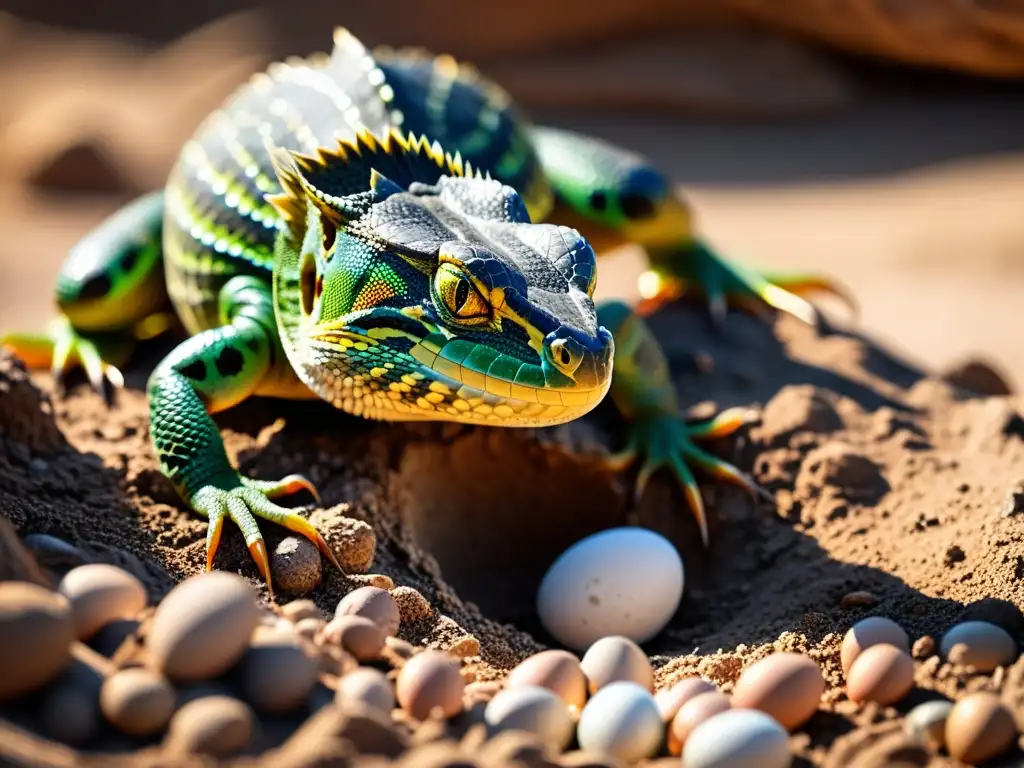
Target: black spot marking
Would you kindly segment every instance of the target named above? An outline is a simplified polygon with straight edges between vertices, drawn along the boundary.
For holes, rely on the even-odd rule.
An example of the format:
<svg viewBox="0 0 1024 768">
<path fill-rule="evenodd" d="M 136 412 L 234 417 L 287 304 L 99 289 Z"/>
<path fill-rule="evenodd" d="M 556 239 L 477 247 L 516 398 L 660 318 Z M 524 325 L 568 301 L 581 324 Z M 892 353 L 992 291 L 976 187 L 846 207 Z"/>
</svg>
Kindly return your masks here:
<svg viewBox="0 0 1024 768">
<path fill-rule="evenodd" d="M 605 191 L 597 190 L 590 193 L 589 203 L 592 209 L 597 212 L 602 212 L 606 210 L 607 204 L 607 197 Z"/>
<path fill-rule="evenodd" d="M 246 347 L 255 353 L 259 352 L 261 348 L 261 340 L 254 336 L 249 336 L 244 339 L 244 343 Z"/>
<path fill-rule="evenodd" d="M 206 366 L 203 360 L 198 359 L 179 369 L 179 372 L 184 376 L 195 381 L 201 381 L 205 379 L 207 374 Z"/>
<path fill-rule="evenodd" d="M 644 195 L 636 194 L 627 194 L 622 197 L 620 203 L 623 212 L 628 218 L 635 219 L 647 218 L 654 215 L 656 211 L 655 206 L 652 200 Z"/>
<path fill-rule="evenodd" d="M 215 361 L 216 368 L 219 374 L 226 377 L 236 375 L 242 370 L 244 363 L 244 355 L 232 346 L 226 346 L 220 353 Z"/>
<path fill-rule="evenodd" d="M 168 453 L 161 456 L 161 463 L 168 473 L 174 473 L 183 469 L 187 466 L 189 458 L 172 453 Z"/>
<path fill-rule="evenodd" d="M 82 287 L 78 294 L 78 298 L 83 300 L 94 299 L 99 299 L 107 296 L 113 286 L 108 275 L 101 273 L 89 279 Z"/>
<path fill-rule="evenodd" d="M 122 256 L 120 260 L 120 266 L 123 272 L 128 273 L 134 269 L 138 262 L 140 255 L 139 251 L 135 249 L 131 249 Z"/>
</svg>

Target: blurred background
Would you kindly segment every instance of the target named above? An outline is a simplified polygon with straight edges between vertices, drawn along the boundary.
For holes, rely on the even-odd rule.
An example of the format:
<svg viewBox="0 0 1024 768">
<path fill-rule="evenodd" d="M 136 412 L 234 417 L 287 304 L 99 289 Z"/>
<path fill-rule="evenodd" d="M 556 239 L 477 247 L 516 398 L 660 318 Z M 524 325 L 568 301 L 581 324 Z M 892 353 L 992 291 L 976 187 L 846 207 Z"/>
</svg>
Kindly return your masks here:
<svg viewBox="0 0 1024 768">
<path fill-rule="evenodd" d="M 473 61 L 520 100 L 538 121 L 584 130 L 644 152 L 664 166 L 690 194 L 702 231 L 720 251 L 766 267 L 809 268 L 834 275 L 858 296 L 866 330 L 920 364 L 941 370 L 969 356 L 994 359 L 1013 382 L 1024 381 L 1024 346 L 1019 340 L 1024 294 L 1024 3 L 1017 0 L 662 0 L 366 1 L 286 0 L 176 0 L 172 2 L 4 0 L 0 3 L 0 328 L 40 327 L 52 314 L 51 283 L 68 248 L 90 227 L 134 195 L 162 184 L 181 144 L 208 112 L 249 75 L 276 58 L 330 49 L 332 27 L 343 24 L 369 45 L 418 45 Z M 632 298 L 641 265 L 634 252 L 613 253 L 602 268 L 599 292 Z"/>
</svg>

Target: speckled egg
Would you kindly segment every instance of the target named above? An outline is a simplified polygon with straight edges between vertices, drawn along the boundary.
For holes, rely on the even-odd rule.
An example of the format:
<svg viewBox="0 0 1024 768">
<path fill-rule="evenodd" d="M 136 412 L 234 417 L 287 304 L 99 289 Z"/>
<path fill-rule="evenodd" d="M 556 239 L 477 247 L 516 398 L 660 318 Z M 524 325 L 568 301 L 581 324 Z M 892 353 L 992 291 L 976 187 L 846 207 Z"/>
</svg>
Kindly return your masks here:
<svg viewBox="0 0 1024 768">
<path fill-rule="evenodd" d="M 682 761 L 683 768 L 788 768 L 793 761 L 789 748 L 787 730 L 769 715 L 758 710 L 732 709 L 716 715 L 697 726 L 686 741 Z"/>
<path fill-rule="evenodd" d="M 610 755 L 626 763 L 634 763 L 653 754 L 659 747 L 664 737 L 665 726 L 651 692 L 635 683 L 620 681 L 609 684 L 598 691 L 588 702 L 581 713 L 577 729 L 577 737 L 581 749 Z"/>
<path fill-rule="evenodd" d="M 532 685 L 520 685 L 499 691 L 485 707 L 484 719 L 489 729 L 495 733 L 508 730 L 525 731 L 535 734 L 549 747 L 557 752 L 562 751 L 571 739 L 573 731 L 573 722 L 564 700 L 548 688 Z"/>
<path fill-rule="evenodd" d="M 604 531 L 582 539 L 561 554 L 549 568 L 542 581 L 537 594 L 538 614 L 545 628 L 563 644 L 576 650 L 583 650 L 601 637 L 608 635 L 622 635 L 641 643 L 653 638 L 666 626 L 678 607 L 684 589 L 684 570 L 681 558 L 673 545 L 657 533 L 638 527 L 621 527 Z"/>
<path fill-rule="evenodd" d="M 785 729 L 791 730 L 803 724 L 816 712 L 825 687 L 825 682 L 820 668 L 816 662 L 807 656 L 795 653 L 779 652 L 758 661 L 743 671 L 733 690 L 732 701 L 734 707 L 756 709 L 763 711 L 775 718 Z"/>
<path fill-rule="evenodd" d="M 943 636 L 940 643 L 940 651 L 943 657 L 956 664 L 964 666 L 971 666 L 982 672 L 989 672 L 1000 666 L 1011 664 L 1017 658 L 1017 645 L 1013 638 L 1003 628 L 985 621 L 967 621 L 951 627 Z"/>
</svg>

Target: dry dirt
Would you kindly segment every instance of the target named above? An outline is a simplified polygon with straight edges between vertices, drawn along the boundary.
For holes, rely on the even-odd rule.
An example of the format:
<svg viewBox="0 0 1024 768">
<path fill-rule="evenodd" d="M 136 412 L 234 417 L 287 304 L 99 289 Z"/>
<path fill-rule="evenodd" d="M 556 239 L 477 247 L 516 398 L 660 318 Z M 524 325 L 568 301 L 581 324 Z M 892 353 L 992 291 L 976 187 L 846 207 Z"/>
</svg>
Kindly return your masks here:
<svg viewBox="0 0 1024 768">
<path fill-rule="evenodd" d="M 362 423 L 320 405 L 251 401 L 220 417 L 230 454 L 254 477 L 306 471 L 322 491 L 327 534 L 343 535 L 340 514 L 369 524 L 377 537 L 377 555 L 369 570 L 422 591 L 437 613 L 402 631 L 407 640 L 475 655 L 482 679 L 499 675 L 548 642 L 533 616 L 532 597 L 545 567 L 564 547 L 587 533 L 627 521 L 642 524 L 667 535 L 683 553 L 688 579 L 685 598 L 669 628 L 648 647 L 661 685 L 694 670 L 728 686 L 745 664 L 777 647 L 804 650 L 821 663 L 830 686 L 825 707 L 794 740 L 798 754 L 812 765 L 843 765 L 897 726 L 889 721 L 932 692 L 952 696 L 965 688 L 1000 688 L 1024 717 L 1024 661 L 993 675 L 975 675 L 928 658 L 918 668 L 919 690 L 894 709 L 860 708 L 844 699 L 838 653 L 840 636 L 855 621 L 870 614 L 890 615 L 916 638 L 939 634 L 967 611 L 984 612 L 1021 639 L 1024 518 L 1014 500 L 1024 471 L 1024 422 L 1015 397 L 983 395 L 1006 385 L 985 368 L 962 372 L 959 386 L 911 368 L 868 339 L 842 329 L 815 330 L 786 319 L 773 326 L 735 314 L 722 334 L 712 330 L 701 309 L 681 304 L 664 309 L 651 322 L 670 350 L 680 394 L 699 411 L 738 404 L 763 406 L 760 422 L 716 449 L 752 472 L 777 498 L 777 508 L 757 507 L 735 489 L 707 484 L 713 546 L 702 552 L 694 525 L 669 482 L 656 482 L 636 509 L 628 502 L 629 479 L 595 469 L 594 455 L 616 445 L 622 434 L 612 415 L 600 411 L 573 426 L 527 432 L 438 426 L 407 427 Z M 50 387 L 45 374 L 30 380 L 10 358 L 2 361 L 0 507 L 22 535 L 45 532 L 79 547 L 88 559 L 115 561 L 143 577 L 154 599 L 203 565 L 205 523 L 185 510 L 158 471 L 147 435 L 147 408 L 140 387 L 161 345 L 155 344 L 128 370 L 129 387 L 111 411 L 82 385 L 64 399 L 39 394 Z M 225 534 L 217 565 L 259 579 L 236 530 Z M 365 576 L 349 579 L 331 571 L 311 596 L 328 611 Z M 41 563 L 66 568 L 67 553 L 43 550 Z M 674 326 L 691 329 L 684 339 L 668 333 Z M 271 547 L 281 533 L 266 525 Z M 1017 751 L 1004 764 L 1024 759 Z"/>
<path fill-rule="evenodd" d="M 1024 167 L 1019 157 L 940 166 L 909 174 L 851 182 L 775 183 L 799 165 L 830 168 L 833 176 L 881 173 L 939 159 L 1018 147 L 1022 112 L 999 93 L 967 101 L 895 89 L 864 100 L 846 119 L 752 130 L 645 119 L 574 118 L 576 125 L 648 150 L 677 176 L 700 180 L 730 167 L 738 180 L 760 182 L 748 191 L 697 185 L 693 194 L 704 228 L 723 249 L 765 264 L 811 267 L 841 277 L 861 300 L 871 337 L 843 328 L 811 329 L 787 319 L 769 327 L 746 315 L 732 315 L 724 333 L 715 333 L 700 307 L 672 305 L 651 320 L 672 359 L 682 402 L 697 413 L 738 404 L 763 408 L 761 421 L 715 449 L 750 472 L 775 495 L 777 507 L 755 506 L 737 490 L 706 484 L 713 546 L 703 552 L 692 520 L 669 482 L 655 482 L 637 509 L 630 504 L 630 476 L 608 476 L 593 459 L 622 442 L 621 426 L 604 410 L 572 426 L 531 432 L 364 423 L 320 405 L 254 400 L 218 417 L 231 455 L 252 476 L 270 478 L 303 471 L 320 487 L 324 505 L 316 514 L 336 545 L 350 544 L 361 520 L 377 537 L 376 557 L 367 574 L 346 578 L 331 572 L 312 597 L 330 612 L 345 592 L 379 574 L 422 591 L 437 613 L 403 631 L 407 639 L 479 656 L 479 676 L 494 677 L 548 642 L 533 614 L 533 595 L 544 569 L 561 550 L 587 533 L 626 522 L 650 526 L 677 543 L 687 566 L 687 594 L 669 629 L 649 646 L 661 685 L 693 670 L 727 685 L 746 663 L 776 647 L 806 650 L 823 665 L 829 684 L 826 706 L 792 742 L 804 765 L 876 767 L 901 748 L 898 715 L 928 696 L 986 687 L 1001 690 L 1024 726 L 1024 661 L 993 675 L 974 675 L 925 657 L 918 666 L 919 689 L 895 709 L 855 706 L 844 699 L 838 655 L 840 635 L 860 617 L 882 613 L 900 622 L 912 636 L 937 635 L 965 613 L 984 614 L 1024 641 L 1024 416 L 1024 400 L 1008 392 L 1024 373 L 1016 323 L 992 322 L 1000 311 L 1020 313 L 1020 188 Z M 162 179 L 174 152 L 202 114 L 267 56 L 256 33 L 235 21 L 152 54 L 108 40 L 27 31 L 0 17 L 0 46 L 20 42 L 0 58 L 0 329 L 35 327 L 48 316 L 51 278 L 68 247 L 120 201 Z M 115 562 L 143 578 L 154 600 L 202 566 L 206 523 L 187 512 L 155 467 L 142 385 L 170 339 L 145 348 L 127 371 L 128 387 L 113 410 L 80 385 L 66 399 L 51 397 L 47 375 L 28 377 L 8 358 L 0 358 L 0 509 L 21 535 L 52 534 L 80 551 L 39 550 L 42 564 L 57 571 L 81 559 Z M 629 295 L 638 263 L 627 254 L 606 261 L 599 291 Z M 226 530 L 217 565 L 257 577 L 236 530 Z M 997 357 L 1009 374 L 980 365 L 948 368 L 973 349 Z M 911 352 L 898 354 L 877 340 L 884 335 Z M 1024 754 L 1019 748 L 998 764 L 1020 765 Z M 692 107 L 692 89 L 668 99 Z M 903 749 L 909 763 L 924 765 L 928 757 Z M 11 561 L 0 548 L 0 579 Z M 267 525 L 271 547 L 281 534 Z M 562 88 L 578 82 L 568 70 Z"/>
</svg>

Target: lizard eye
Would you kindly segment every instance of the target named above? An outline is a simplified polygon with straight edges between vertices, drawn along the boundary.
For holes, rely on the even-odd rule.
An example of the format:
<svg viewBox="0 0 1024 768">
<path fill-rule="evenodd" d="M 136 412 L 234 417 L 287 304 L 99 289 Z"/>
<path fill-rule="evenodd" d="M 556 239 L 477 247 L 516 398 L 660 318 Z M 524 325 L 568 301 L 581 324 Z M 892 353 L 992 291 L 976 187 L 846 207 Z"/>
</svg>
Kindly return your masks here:
<svg viewBox="0 0 1024 768">
<path fill-rule="evenodd" d="M 433 285 L 435 294 L 449 314 L 460 321 L 484 320 L 489 319 L 490 313 L 489 305 L 465 273 L 454 264 L 442 263 L 435 274 Z"/>
</svg>

